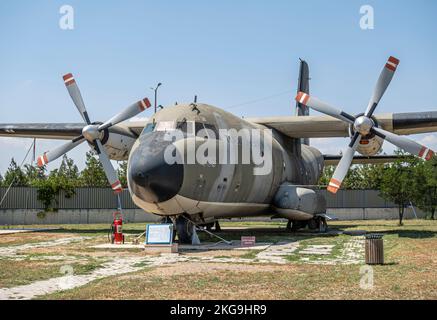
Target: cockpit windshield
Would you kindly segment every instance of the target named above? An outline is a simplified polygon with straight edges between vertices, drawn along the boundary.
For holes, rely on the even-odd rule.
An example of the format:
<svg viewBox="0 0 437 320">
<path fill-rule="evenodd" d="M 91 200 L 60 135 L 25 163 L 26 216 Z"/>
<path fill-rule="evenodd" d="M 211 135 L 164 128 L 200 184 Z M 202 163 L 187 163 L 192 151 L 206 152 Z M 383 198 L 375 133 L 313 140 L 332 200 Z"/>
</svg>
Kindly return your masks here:
<svg viewBox="0 0 437 320">
<path fill-rule="evenodd" d="M 160 131 L 164 132 L 167 131 L 180 130 L 185 136 L 190 135 L 194 135 L 201 136 L 205 138 L 218 138 L 218 132 L 217 128 L 213 125 L 201 122 L 187 121 L 163 121 L 152 123 L 147 124 L 143 130 L 142 134 L 146 134 L 155 131 Z"/>
</svg>

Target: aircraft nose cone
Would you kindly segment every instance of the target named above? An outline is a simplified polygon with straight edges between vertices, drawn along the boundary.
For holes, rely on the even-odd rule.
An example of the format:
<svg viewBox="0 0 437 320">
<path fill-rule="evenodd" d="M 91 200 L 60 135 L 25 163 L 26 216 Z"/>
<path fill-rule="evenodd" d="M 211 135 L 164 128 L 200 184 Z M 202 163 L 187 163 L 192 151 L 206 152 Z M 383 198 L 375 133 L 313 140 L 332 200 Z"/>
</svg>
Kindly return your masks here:
<svg viewBox="0 0 437 320">
<path fill-rule="evenodd" d="M 174 197 L 179 191 L 183 181 L 183 165 L 179 164 L 168 164 L 164 158 L 164 151 L 170 142 L 163 141 L 159 135 L 154 135 L 140 141 L 140 145 L 134 150 L 130 158 L 128 172 L 129 186 L 134 194 L 139 198 L 144 201 L 151 203 L 163 202 Z"/>
</svg>

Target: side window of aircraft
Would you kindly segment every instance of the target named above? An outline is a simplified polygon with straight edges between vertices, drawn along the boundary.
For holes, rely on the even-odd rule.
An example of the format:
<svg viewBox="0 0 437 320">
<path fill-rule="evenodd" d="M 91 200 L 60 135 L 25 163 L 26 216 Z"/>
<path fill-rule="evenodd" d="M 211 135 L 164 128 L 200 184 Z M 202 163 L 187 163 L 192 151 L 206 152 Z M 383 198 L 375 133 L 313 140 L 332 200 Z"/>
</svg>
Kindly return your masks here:
<svg viewBox="0 0 437 320">
<path fill-rule="evenodd" d="M 143 130 L 141 134 L 146 134 L 154 131 L 156 124 L 157 123 L 148 123 L 144 129 Z"/>
<path fill-rule="evenodd" d="M 176 122 L 174 121 L 160 121 L 162 122 L 158 122 L 158 123 L 156 126 L 156 131 L 172 131 L 176 129 Z"/>
</svg>

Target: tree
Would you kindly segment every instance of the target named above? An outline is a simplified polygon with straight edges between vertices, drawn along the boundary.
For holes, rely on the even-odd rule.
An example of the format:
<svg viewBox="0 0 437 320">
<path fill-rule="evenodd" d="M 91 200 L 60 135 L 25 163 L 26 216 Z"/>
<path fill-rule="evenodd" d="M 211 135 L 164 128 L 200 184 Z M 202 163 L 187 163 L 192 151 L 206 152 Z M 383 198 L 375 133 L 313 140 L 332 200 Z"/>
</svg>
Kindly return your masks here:
<svg viewBox="0 0 437 320">
<path fill-rule="evenodd" d="M 69 180 L 73 181 L 77 183 L 78 179 L 79 179 L 79 172 L 78 168 L 75 164 L 73 159 L 67 157 L 67 155 L 64 155 L 60 166 L 58 174 L 63 177 L 64 177 Z"/>
<path fill-rule="evenodd" d="M 47 177 L 41 177 L 33 180 L 33 186 L 38 187 L 38 199 L 43 202 L 46 211 L 50 211 L 54 210 L 54 205 L 53 201 L 56 200 L 56 196 L 59 195 L 60 191 L 64 191 L 65 197 L 69 198 L 73 196 L 75 192 L 75 188 L 79 185 L 79 171 L 73 160 L 64 155 L 60 167 L 51 171 Z"/>
<path fill-rule="evenodd" d="M 359 189 L 380 189 L 381 184 L 385 166 L 382 164 L 365 164 L 361 165 L 357 168 L 358 174 L 360 178 Z"/>
<path fill-rule="evenodd" d="M 101 164 L 99 160 L 95 158 L 92 152 L 87 152 L 86 157 L 86 167 L 81 173 L 80 178 L 82 186 L 91 187 L 108 187 L 109 185 L 105 173 Z"/>
<path fill-rule="evenodd" d="M 121 184 L 123 188 L 126 188 L 127 186 L 127 161 L 121 161 L 123 162 L 119 163 L 119 167 L 117 170 L 117 174 L 119 178 Z"/>
<path fill-rule="evenodd" d="M 381 180 L 380 193 L 383 198 L 396 204 L 399 210 L 399 225 L 403 225 L 404 210 L 411 200 L 413 200 L 416 194 L 415 187 L 414 170 L 420 161 L 416 158 L 402 157 L 386 167 Z M 398 155 L 403 155 L 400 151 Z"/>
<path fill-rule="evenodd" d="M 349 170 L 342 184 L 342 188 L 347 189 L 379 189 L 384 169 L 384 165 L 380 164 L 372 165 L 374 164 L 367 164 L 363 165 L 353 165 Z M 333 175 L 335 170 L 335 166 L 328 166 L 324 168 L 322 175 L 318 184 L 326 186 L 329 182 Z"/>
<path fill-rule="evenodd" d="M 46 177 L 46 170 L 45 166 L 41 167 L 35 166 L 30 164 L 26 164 L 25 166 L 24 164 L 24 170 L 27 181 L 29 185 L 32 185 L 35 180 L 39 180 L 47 178 Z"/>
<path fill-rule="evenodd" d="M 323 171 L 319 180 L 319 185 L 323 186 L 327 186 L 334 172 L 335 168 L 334 166 L 325 166 L 323 169 Z"/>
<path fill-rule="evenodd" d="M 431 219 L 435 219 L 435 212 L 437 208 L 437 158 L 433 157 L 430 161 L 423 161 L 416 167 L 415 178 L 415 198 L 414 202 L 421 210 L 431 213 Z"/>
<path fill-rule="evenodd" d="M 13 183 L 14 186 L 26 186 L 28 185 L 28 181 L 26 175 L 23 171 L 17 164 L 14 159 L 15 158 L 12 158 L 8 169 L 5 174 L 4 181 L 4 185 L 7 186 L 11 185 Z"/>
</svg>

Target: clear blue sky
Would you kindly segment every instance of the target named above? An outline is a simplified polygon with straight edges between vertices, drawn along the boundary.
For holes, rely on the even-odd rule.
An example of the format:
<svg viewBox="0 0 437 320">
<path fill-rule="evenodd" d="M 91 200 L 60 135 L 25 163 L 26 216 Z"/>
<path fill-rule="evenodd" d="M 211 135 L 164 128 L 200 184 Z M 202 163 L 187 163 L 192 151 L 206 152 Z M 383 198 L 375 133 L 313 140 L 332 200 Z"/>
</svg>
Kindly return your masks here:
<svg viewBox="0 0 437 320">
<path fill-rule="evenodd" d="M 310 66 L 312 94 L 354 113 L 363 112 L 380 71 L 389 55 L 397 56 L 401 61 L 395 77 L 376 112 L 397 112 L 437 110 L 437 1 L 370 1 L 366 0 L 324 1 L 161 1 L 0 1 L 0 122 L 80 122 L 81 118 L 70 100 L 61 77 L 69 71 L 75 74 L 89 112 L 94 121 L 103 121 L 124 107 L 144 96 L 153 96 L 149 87 L 159 82 L 163 83 L 159 96 L 159 103 L 164 105 L 189 101 L 197 94 L 200 101 L 224 108 L 289 90 L 288 94 L 234 108 L 229 110 L 241 116 L 288 115 L 294 113 L 293 99 L 296 88 L 299 56 L 306 59 Z M 4 173 L 12 156 L 21 161 L 30 140 L 0 139 L 0 172 Z M 68 31 L 59 29 L 59 7 L 69 3 L 75 10 L 75 30 Z M 367 4 L 374 7 L 375 29 L 363 31 L 359 28 L 360 7 Z M 339 152 L 346 143 L 343 139 L 318 139 L 313 143 L 327 153 Z M 83 146 L 70 154 L 79 164 L 83 163 L 87 147 Z M 437 149 L 437 136 L 423 135 L 416 138 Z M 60 142 L 41 142 L 37 147 L 41 153 Z M 392 150 L 391 146 L 385 143 L 384 150 Z"/>
</svg>

